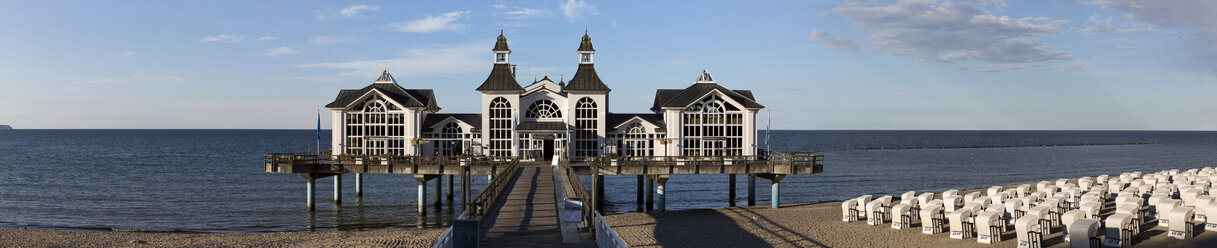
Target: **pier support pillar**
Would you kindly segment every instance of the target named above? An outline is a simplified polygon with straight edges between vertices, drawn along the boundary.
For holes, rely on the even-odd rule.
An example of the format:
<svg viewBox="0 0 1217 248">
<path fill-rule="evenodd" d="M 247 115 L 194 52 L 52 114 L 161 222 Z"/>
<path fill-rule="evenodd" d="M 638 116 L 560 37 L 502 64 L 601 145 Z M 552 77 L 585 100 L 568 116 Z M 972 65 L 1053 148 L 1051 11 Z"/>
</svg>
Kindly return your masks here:
<svg viewBox="0 0 1217 248">
<path fill-rule="evenodd" d="M 461 201 L 462 207 L 460 211 L 466 211 L 470 209 L 471 186 L 470 169 L 466 164 L 466 162 L 462 161 L 461 176 L 462 180 L 461 187 L 462 187 L 461 194 Z"/>
<path fill-rule="evenodd" d="M 644 193 L 645 195 L 644 186 L 644 180 L 645 180 L 644 176 L 640 175 L 636 176 L 636 203 L 639 207 L 640 211 L 645 202 L 644 201 Z"/>
<path fill-rule="evenodd" d="M 309 212 L 315 211 L 315 179 L 309 178 L 307 180 L 307 208 Z"/>
<path fill-rule="evenodd" d="M 340 205 L 342 200 L 341 198 L 342 194 L 342 187 L 341 189 L 342 183 L 342 174 L 338 174 L 334 176 L 334 192 L 333 190 L 334 197 L 334 201 L 335 205 Z"/>
<path fill-rule="evenodd" d="M 434 179 L 435 183 L 434 208 L 439 209 L 442 207 L 443 181 L 443 176 L 441 175 Z"/>
<path fill-rule="evenodd" d="M 658 211 L 666 211 L 666 183 L 670 177 L 667 175 L 660 175 L 656 176 L 652 176 L 657 185 L 655 191 L 657 195 L 656 200 L 656 207 Z"/>
<path fill-rule="evenodd" d="M 444 177 L 448 178 L 447 179 L 447 186 L 446 197 L 450 204 L 454 203 L 453 202 L 454 196 L 453 192 L 454 192 L 453 186 L 454 188 L 454 179 L 455 175 L 448 175 Z"/>
<path fill-rule="evenodd" d="M 595 187 L 597 191 L 596 194 L 597 200 L 596 198 L 597 209 L 601 209 L 604 206 L 605 192 L 604 182 L 605 180 L 603 175 L 596 175 L 596 182 L 595 180 L 596 185 Z"/>
<path fill-rule="evenodd" d="M 777 209 L 780 205 L 780 181 L 787 175 L 783 174 L 761 174 L 758 176 L 771 180 L 771 207 Z"/>
<path fill-rule="evenodd" d="M 736 190 L 736 174 L 729 174 L 729 206 L 733 207 L 735 206 Z"/>
<path fill-rule="evenodd" d="M 750 174 L 748 175 L 747 186 L 747 192 L 748 196 L 747 203 L 748 206 L 755 206 L 756 199 L 755 182 L 756 175 L 754 174 Z"/>
<path fill-rule="evenodd" d="M 421 217 L 426 215 L 426 185 L 429 180 L 436 176 L 420 175 L 413 175 L 417 182 L 417 188 L 418 192 L 417 197 L 418 213 Z"/>
<path fill-rule="evenodd" d="M 362 197 L 363 185 L 363 174 L 361 173 L 356 173 L 355 176 L 355 184 L 356 196 L 357 198 Z"/>
<path fill-rule="evenodd" d="M 654 208 L 654 181 L 650 178 L 646 178 L 647 187 L 646 185 L 645 207 L 646 211 L 652 211 Z"/>
</svg>

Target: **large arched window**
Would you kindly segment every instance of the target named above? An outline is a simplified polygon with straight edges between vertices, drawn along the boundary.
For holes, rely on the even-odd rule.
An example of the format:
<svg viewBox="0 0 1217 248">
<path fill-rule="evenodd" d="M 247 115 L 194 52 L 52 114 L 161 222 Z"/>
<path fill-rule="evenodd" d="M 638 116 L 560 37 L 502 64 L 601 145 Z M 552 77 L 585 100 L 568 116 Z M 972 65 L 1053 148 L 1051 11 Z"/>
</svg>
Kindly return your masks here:
<svg viewBox="0 0 1217 248">
<path fill-rule="evenodd" d="M 358 106 L 348 109 L 345 115 L 346 121 L 345 132 L 346 140 L 345 144 L 347 154 L 362 155 L 379 155 L 384 154 L 405 155 L 406 150 L 404 116 L 403 110 L 391 102 L 378 96 L 374 96 L 364 101 L 362 106 Z"/>
<path fill-rule="evenodd" d="M 620 154 L 631 156 L 652 156 L 651 142 L 648 138 L 645 127 L 640 123 L 631 123 L 627 128 L 623 139 L 621 143 Z"/>
<path fill-rule="evenodd" d="M 716 95 L 711 95 L 688 107 L 683 115 L 683 154 L 693 156 L 726 156 L 742 155 L 743 127 L 743 112 Z"/>
<path fill-rule="evenodd" d="M 490 156 L 512 156 L 511 152 L 513 135 L 512 133 L 513 117 L 511 103 L 506 98 L 500 97 L 496 97 L 491 102 L 489 106 L 490 122 L 490 145 L 489 143 Z"/>
<path fill-rule="evenodd" d="M 463 131 L 460 125 L 455 122 L 450 122 L 444 126 L 440 131 L 439 139 L 433 141 L 434 145 L 435 155 L 442 156 L 454 156 L 463 153 L 463 140 L 461 139 Z"/>
<path fill-rule="evenodd" d="M 575 156 L 599 156 L 598 145 L 598 123 L 599 116 L 597 104 L 594 100 L 588 97 L 582 97 L 576 104 L 576 108 L 574 142 L 575 143 L 574 152 Z"/>
<path fill-rule="evenodd" d="M 558 106 L 549 100 L 540 100 L 531 104 L 526 115 L 527 118 L 562 118 L 561 112 Z"/>
</svg>

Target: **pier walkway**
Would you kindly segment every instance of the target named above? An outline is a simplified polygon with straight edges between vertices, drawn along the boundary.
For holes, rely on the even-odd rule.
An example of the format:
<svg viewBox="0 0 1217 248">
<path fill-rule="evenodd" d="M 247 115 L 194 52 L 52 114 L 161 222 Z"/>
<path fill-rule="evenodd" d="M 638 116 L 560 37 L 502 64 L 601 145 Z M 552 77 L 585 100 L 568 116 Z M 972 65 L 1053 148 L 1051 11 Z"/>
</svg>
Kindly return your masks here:
<svg viewBox="0 0 1217 248">
<path fill-rule="evenodd" d="M 555 185 L 552 168 L 548 164 L 533 162 L 522 162 L 516 178 L 507 187 L 506 198 L 502 201 L 500 206 L 486 216 L 494 220 L 488 223 L 489 228 L 479 242 L 485 247 L 595 247 L 589 242 L 564 244 L 555 195 Z"/>
</svg>

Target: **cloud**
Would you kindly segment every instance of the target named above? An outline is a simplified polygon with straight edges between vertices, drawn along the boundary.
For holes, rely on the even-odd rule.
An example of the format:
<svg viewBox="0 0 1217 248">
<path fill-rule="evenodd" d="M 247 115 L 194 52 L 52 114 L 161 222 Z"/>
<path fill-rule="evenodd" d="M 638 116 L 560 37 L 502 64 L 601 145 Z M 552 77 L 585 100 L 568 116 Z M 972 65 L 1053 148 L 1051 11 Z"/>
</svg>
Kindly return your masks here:
<svg viewBox="0 0 1217 248">
<path fill-rule="evenodd" d="M 459 45 L 435 45 L 406 51 L 405 56 L 401 58 L 393 58 L 369 60 L 357 60 L 345 62 L 335 62 L 304 64 L 299 64 L 294 66 L 306 68 L 326 68 L 347 70 L 343 74 L 349 76 L 374 78 L 384 69 L 388 69 L 398 78 L 413 76 L 452 74 L 483 72 L 488 71 L 490 63 L 487 49 L 493 46 L 484 42 Z"/>
<path fill-rule="evenodd" d="M 360 4 L 362 5 L 354 5 L 343 9 L 339 11 L 339 14 L 345 17 L 352 17 L 357 16 L 360 12 L 373 11 L 380 9 L 378 6 L 374 6 L 366 5 Z"/>
<path fill-rule="evenodd" d="M 311 37 L 310 40 L 313 43 L 317 45 L 329 45 L 341 43 L 345 42 L 345 40 L 344 39 L 332 36 L 318 36 L 316 37 Z"/>
<path fill-rule="evenodd" d="M 266 53 L 267 56 L 277 57 L 283 55 L 296 54 L 300 52 L 296 50 L 285 46 L 281 47 L 273 48 L 267 50 Z"/>
<path fill-rule="evenodd" d="M 1201 38 L 1213 43 L 1217 43 L 1217 14 L 1217 1 L 1205 0 L 1180 0 L 1170 1 L 1148 0 L 1090 0 L 1083 3 L 1105 7 L 1125 12 L 1127 18 L 1144 22 L 1163 27 L 1184 27 L 1194 29 Z"/>
<path fill-rule="evenodd" d="M 277 40 L 278 38 L 279 37 L 269 36 L 261 36 L 259 37 L 258 37 L 254 40 L 260 41 L 264 41 Z"/>
<path fill-rule="evenodd" d="M 505 5 L 501 4 L 497 4 L 493 5 L 493 8 L 498 9 L 503 9 L 508 8 Z"/>
<path fill-rule="evenodd" d="M 509 17 L 507 18 L 520 19 L 525 19 L 550 16 L 553 13 L 548 9 L 537 9 L 524 8 L 511 11 L 507 11 L 503 13 Z"/>
<path fill-rule="evenodd" d="M 233 43 L 241 41 L 246 37 L 241 35 L 220 34 L 218 35 L 213 35 L 204 37 L 200 39 L 200 42 L 205 43 Z"/>
<path fill-rule="evenodd" d="M 1071 63 L 1070 64 L 1066 64 L 1062 65 L 1053 71 L 1056 72 L 1069 72 L 1084 71 L 1088 69 L 1088 67 L 1084 65 Z"/>
<path fill-rule="evenodd" d="M 830 33 L 824 30 L 812 30 L 809 35 L 808 40 L 815 42 L 820 43 L 823 47 L 836 50 L 854 51 L 858 51 L 859 47 L 856 41 L 852 39 Z"/>
<path fill-rule="evenodd" d="M 405 23 L 394 24 L 396 30 L 403 32 L 418 33 L 427 33 L 441 31 L 461 31 L 469 25 L 454 22 L 460 19 L 468 16 L 471 12 L 469 9 L 464 11 L 455 11 L 446 13 L 439 16 L 435 16 L 427 15 L 425 18 L 413 20 Z"/>
<path fill-rule="evenodd" d="M 572 22 L 579 20 L 591 15 L 598 15 L 599 13 L 596 8 L 596 7 L 583 1 L 575 0 L 569 0 L 563 3 L 560 3 L 559 7 L 563 10 L 564 15 Z"/>
<path fill-rule="evenodd" d="M 999 72 L 1003 72 L 1021 70 L 1039 68 L 1045 66 L 1044 64 L 1040 63 L 1024 63 L 1022 64 L 1010 64 L 991 67 L 987 68 L 975 69 L 971 70 L 971 72 L 984 73 Z M 965 70 L 969 68 L 960 68 Z"/>
<path fill-rule="evenodd" d="M 127 82 L 158 82 L 181 83 L 187 80 L 178 76 L 170 76 L 150 75 L 140 72 L 127 77 L 109 78 L 101 78 L 83 81 L 77 81 L 73 83 L 82 84 L 107 84 Z"/>
<path fill-rule="evenodd" d="M 1151 27 L 1146 26 L 1140 27 L 1131 27 L 1127 26 L 1123 27 L 1114 27 L 1111 17 L 1103 18 L 1099 18 L 1097 14 L 1089 17 L 1088 20 L 1089 25 L 1078 32 L 1087 35 L 1092 35 L 1106 33 L 1134 33 L 1155 32 L 1165 34 L 1173 34 L 1173 32 L 1158 30 L 1156 30 Z"/>
<path fill-rule="evenodd" d="M 980 61 L 990 63 L 1058 62 L 1072 60 L 1072 56 L 1066 51 L 1054 50 L 1047 44 L 1031 40 L 1030 37 L 1061 32 L 1061 26 L 1069 21 L 1042 17 L 1027 17 L 1019 18 L 993 15 L 975 6 L 934 0 L 899 0 L 894 3 L 849 1 L 831 11 L 850 21 L 858 31 L 866 33 L 872 47 L 895 56 L 909 58 L 920 62 L 941 63 L 953 63 L 969 61 Z"/>
<path fill-rule="evenodd" d="M 109 53 L 108 56 L 116 58 L 131 58 L 137 53 L 133 51 L 120 51 L 122 52 Z"/>
</svg>

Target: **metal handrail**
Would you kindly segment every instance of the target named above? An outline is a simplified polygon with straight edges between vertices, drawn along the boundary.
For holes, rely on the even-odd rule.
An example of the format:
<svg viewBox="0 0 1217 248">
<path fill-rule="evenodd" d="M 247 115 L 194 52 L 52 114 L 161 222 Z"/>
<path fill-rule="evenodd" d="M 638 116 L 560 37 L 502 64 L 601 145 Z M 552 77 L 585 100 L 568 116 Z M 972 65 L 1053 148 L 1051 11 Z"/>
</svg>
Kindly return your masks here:
<svg viewBox="0 0 1217 248">
<path fill-rule="evenodd" d="M 596 243 L 599 248 L 628 248 L 629 246 L 603 218 L 604 217 L 597 212 L 593 212 L 593 218 L 595 227 L 595 237 Z"/>
<path fill-rule="evenodd" d="M 591 204 L 586 203 L 591 199 L 590 194 L 583 185 L 581 181 L 568 160 L 561 160 L 560 165 L 566 173 L 568 184 L 571 186 L 575 196 L 586 201 L 582 206 L 583 210 L 583 214 L 582 219 L 587 223 L 592 223 L 593 219 Z"/>
<path fill-rule="evenodd" d="M 455 226 L 450 226 L 440 237 L 437 241 L 431 248 L 446 248 L 453 247 L 452 240 L 452 233 Z M 456 220 L 464 220 L 469 219 L 469 211 L 465 209 L 457 218 L 453 219 L 454 224 Z"/>
<path fill-rule="evenodd" d="M 507 183 L 517 174 L 517 170 L 519 165 L 518 160 L 513 160 L 503 171 L 498 174 L 476 195 L 471 200 L 470 209 L 471 216 L 480 218 L 488 210 L 504 189 Z"/>
</svg>

